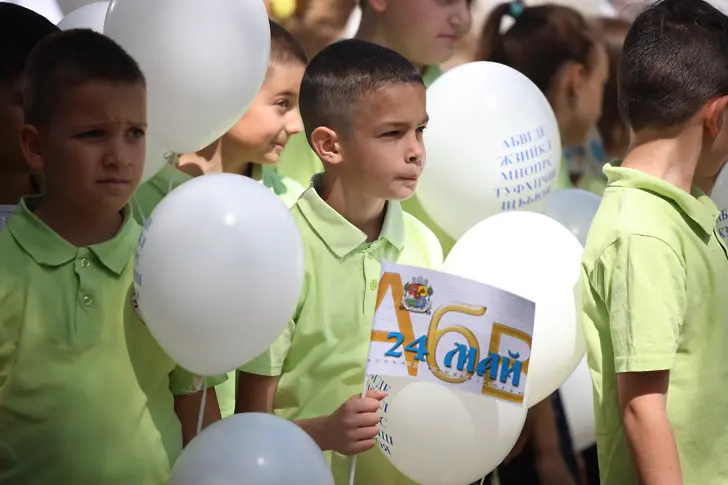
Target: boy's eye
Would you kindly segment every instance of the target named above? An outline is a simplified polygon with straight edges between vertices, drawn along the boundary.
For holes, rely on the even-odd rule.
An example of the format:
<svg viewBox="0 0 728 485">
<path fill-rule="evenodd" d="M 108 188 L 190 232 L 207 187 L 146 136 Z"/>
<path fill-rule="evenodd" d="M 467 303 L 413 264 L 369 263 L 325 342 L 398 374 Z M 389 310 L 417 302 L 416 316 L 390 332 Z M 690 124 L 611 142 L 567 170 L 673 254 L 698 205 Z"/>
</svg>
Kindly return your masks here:
<svg viewBox="0 0 728 485">
<path fill-rule="evenodd" d="M 290 109 L 291 105 L 291 102 L 287 99 L 281 99 L 276 102 L 276 105 L 286 110 Z"/>
<path fill-rule="evenodd" d="M 424 126 L 421 126 L 417 128 L 417 132 L 419 133 L 423 133 L 426 129 L 428 127 Z"/>
<path fill-rule="evenodd" d="M 100 130 L 96 129 L 98 130 L 91 130 L 81 133 L 77 135 L 77 138 L 82 139 L 96 139 L 104 136 L 105 134 L 104 130 Z"/>
<path fill-rule="evenodd" d="M 379 136 L 381 137 L 397 137 L 401 136 L 401 131 L 399 130 L 394 130 L 392 131 L 388 131 Z"/>
<path fill-rule="evenodd" d="M 129 131 L 129 135 L 133 137 L 134 138 L 143 138 L 145 135 L 145 130 L 144 130 L 140 128 L 134 128 Z"/>
</svg>

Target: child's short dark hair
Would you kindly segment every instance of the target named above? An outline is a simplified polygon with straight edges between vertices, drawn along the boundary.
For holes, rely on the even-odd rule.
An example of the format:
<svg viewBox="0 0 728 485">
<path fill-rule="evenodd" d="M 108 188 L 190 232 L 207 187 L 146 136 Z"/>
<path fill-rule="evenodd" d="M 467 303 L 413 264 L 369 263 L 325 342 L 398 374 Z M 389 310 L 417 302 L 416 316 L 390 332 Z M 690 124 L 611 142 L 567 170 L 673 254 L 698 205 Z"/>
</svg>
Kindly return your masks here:
<svg viewBox="0 0 728 485">
<path fill-rule="evenodd" d="M 704 0 L 664 0 L 648 8 L 637 17 L 625 39 L 622 61 L 619 77 L 619 102 L 622 115 L 635 131 L 650 127 L 667 127 L 681 124 L 698 112 L 703 105 L 713 98 L 728 95 L 728 17 Z"/>
<path fill-rule="evenodd" d="M 41 15 L 29 9 L 10 3 L 0 3 L 0 83 L 14 82 L 24 71 L 28 55 L 42 39 L 59 31 L 58 27 Z"/>
<path fill-rule="evenodd" d="M 304 49 L 298 40 L 281 25 L 269 19 L 271 38 L 270 60 L 275 63 L 288 64 L 292 63 L 301 64 L 305 66 L 308 62 L 308 57 Z"/>
<path fill-rule="evenodd" d="M 405 58 L 391 49 L 363 40 L 351 39 L 336 42 L 325 48 L 311 60 L 306 70 L 301 84 L 300 97 L 300 112 L 308 139 L 316 127 L 326 126 L 346 134 L 352 124 L 353 113 L 358 103 L 368 95 L 396 84 L 414 84 L 424 86 L 422 78 L 416 67 Z"/>
<path fill-rule="evenodd" d="M 55 34 L 41 41 L 29 56 L 25 74 L 25 122 L 35 126 L 44 126 L 49 122 L 58 103 L 64 92 L 89 82 L 106 82 L 114 84 L 145 84 L 145 78 L 136 61 L 111 39 L 103 35 L 87 29 L 74 29 Z"/>
<path fill-rule="evenodd" d="M 545 5 L 526 7 L 520 2 L 515 1 L 497 6 L 492 10 L 485 23 L 482 32 L 478 60 L 496 62 L 512 67 L 530 79 L 543 93 L 547 93 L 562 66 L 568 62 L 575 62 L 583 65 L 590 69 L 594 63 L 593 51 L 599 40 L 594 29 L 579 12 L 568 7 L 557 5 Z M 514 23 L 504 34 L 500 32 L 502 20 L 506 16 L 514 17 Z"/>
</svg>

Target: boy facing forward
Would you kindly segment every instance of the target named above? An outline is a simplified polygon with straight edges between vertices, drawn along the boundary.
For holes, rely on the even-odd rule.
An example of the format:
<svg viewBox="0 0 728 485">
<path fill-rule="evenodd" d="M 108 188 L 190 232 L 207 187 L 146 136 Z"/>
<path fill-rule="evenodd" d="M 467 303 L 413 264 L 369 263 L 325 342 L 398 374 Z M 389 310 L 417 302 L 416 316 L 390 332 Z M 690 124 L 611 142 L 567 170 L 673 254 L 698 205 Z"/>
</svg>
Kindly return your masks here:
<svg viewBox="0 0 728 485">
<path fill-rule="evenodd" d="M 594 384 L 598 449 L 602 484 L 611 485 L 728 484 L 728 462 L 721 458 L 728 449 L 728 421 L 724 418 L 728 403 L 728 367 L 714 361 L 728 349 L 728 257 L 715 227 L 719 211 L 707 196 L 691 186 L 693 180 L 715 177 L 728 158 L 728 132 L 726 110 L 728 103 L 728 18 L 703 0 L 666 0 L 647 9 L 636 20 L 626 39 L 619 81 L 621 114 L 635 132 L 634 146 L 623 162 L 604 167 L 609 183 L 589 235 L 582 264 L 581 317 L 588 343 L 588 359 Z"/>
<path fill-rule="evenodd" d="M 199 379 L 180 370 L 159 347 L 130 307 L 134 254 L 140 230 L 132 218 L 128 202 L 141 177 L 145 152 L 146 92 L 144 77 L 136 63 L 113 41 L 89 30 L 73 30 L 49 36 L 30 54 L 25 76 L 25 125 L 20 129 L 21 147 L 31 168 L 44 174 L 46 186 L 43 196 L 25 197 L 0 236 L 0 474 L 0 485 L 54 485 L 59 483 L 121 485 L 163 485 L 183 443 L 193 437 L 200 404 Z M 214 391 L 205 413 L 207 423 L 219 417 Z M 174 399 L 170 389 L 190 394 Z"/>
<path fill-rule="evenodd" d="M 348 484 L 350 459 L 346 457 L 372 449 L 379 419 L 376 411 L 384 394 L 372 392 L 361 398 L 381 264 L 384 260 L 429 268 L 440 266 L 443 254 L 435 236 L 417 220 L 402 211 L 399 202 L 412 196 L 426 159 L 422 135 L 428 120 L 425 105 L 425 88 L 417 69 L 398 53 L 360 39 L 333 43 L 310 62 L 302 81 L 300 106 L 306 134 L 325 169 L 291 209 L 302 235 L 306 252 L 305 284 L 299 304 L 288 328 L 266 353 L 240 370 L 237 411 L 273 412 L 294 421 L 314 438 L 323 451 L 331 451 L 330 458 L 337 484 Z M 410 483 L 375 449 L 359 457 L 356 483 Z"/>
</svg>

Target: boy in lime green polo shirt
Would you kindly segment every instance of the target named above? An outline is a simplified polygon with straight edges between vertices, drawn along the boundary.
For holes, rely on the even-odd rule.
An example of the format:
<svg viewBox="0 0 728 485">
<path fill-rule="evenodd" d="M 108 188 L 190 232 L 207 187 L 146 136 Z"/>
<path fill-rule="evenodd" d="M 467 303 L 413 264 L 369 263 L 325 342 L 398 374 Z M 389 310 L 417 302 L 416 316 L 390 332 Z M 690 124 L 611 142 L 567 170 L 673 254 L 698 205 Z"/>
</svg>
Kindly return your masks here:
<svg viewBox="0 0 728 485">
<path fill-rule="evenodd" d="M 155 341 L 132 309 L 133 258 L 140 230 L 132 218 L 128 202 L 143 172 L 146 119 L 146 90 L 143 75 L 135 61 L 110 39 L 90 30 L 73 30 L 52 35 L 38 45 L 28 59 L 24 94 L 25 124 L 20 131 L 21 147 L 31 168 L 44 174 L 47 189 L 42 197 L 25 197 L 0 237 L 0 464 L 1 485 L 115 484 L 166 485 L 170 469 L 185 442 L 194 436 L 201 403 L 201 379 L 178 369 Z M 220 417 L 214 392 L 210 391 L 203 425 Z"/>
<path fill-rule="evenodd" d="M 472 20 L 470 8 L 472 0 L 443 1 L 439 0 L 362 0 L 362 19 L 357 38 L 377 43 L 395 50 L 407 58 L 420 69 L 427 88 L 443 73 L 439 66 L 454 55 L 457 41 L 469 32 Z M 456 241 L 438 226 L 429 216 L 419 202 L 416 195 L 402 203 L 403 209 L 424 223 L 438 238 L 446 256 Z"/>
<path fill-rule="evenodd" d="M 135 218 L 142 224 L 156 206 L 169 191 L 196 176 L 211 173 L 237 173 L 251 177 L 273 190 L 288 207 L 292 206 L 304 190 L 297 182 L 278 173 L 274 165 L 291 137 L 304 129 L 297 109 L 300 84 L 307 61 L 307 56 L 301 45 L 293 36 L 277 23 L 270 21 L 271 43 L 270 63 L 265 81 L 250 107 L 241 120 L 224 136 L 199 152 L 175 157 L 147 182 L 139 187 L 134 196 Z M 228 380 L 218 386 L 216 390 L 222 418 L 233 415 L 235 407 L 236 379 L 235 372 L 230 372 Z M 181 164 L 179 169 L 175 168 L 180 158 Z"/>
<path fill-rule="evenodd" d="M 454 55 L 456 42 L 468 32 L 472 21 L 470 7 L 472 0 L 443 1 L 439 0 L 362 0 L 362 19 L 356 38 L 376 43 L 396 51 L 412 62 L 420 71 L 427 88 L 443 73 L 439 66 Z M 311 177 L 322 170 L 321 162 L 311 149 L 305 136 L 295 136 L 282 155 L 279 167 L 280 172 L 307 186 Z M 412 214 L 434 232 L 447 255 L 455 241 L 432 221 L 419 203 L 416 196 L 402 202 L 402 206 L 405 211 Z"/>
<path fill-rule="evenodd" d="M 623 117 L 635 131 L 634 146 L 623 162 L 605 167 L 608 183 L 585 249 L 582 268 L 580 315 L 588 343 L 588 360 L 594 385 L 597 437 L 602 485 L 728 484 L 728 432 L 725 411 L 728 407 L 728 367 L 717 361 L 728 346 L 728 260 L 726 248 L 716 233 L 717 208 L 702 191 L 690 187 L 693 180 L 714 178 L 728 158 L 728 18 L 703 0 L 666 0 L 647 9 L 636 20 L 626 38 L 619 80 L 620 102 Z"/>
<path fill-rule="evenodd" d="M 26 8 L 10 3 L 0 3 L 0 231 L 15 210 L 16 205 L 22 196 L 38 193 L 40 188 L 38 180 L 31 175 L 30 170 L 24 159 L 18 140 L 18 132 L 23 121 L 22 84 L 21 80 L 27 57 L 31 51 L 40 40 L 60 30 L 44 17 Z"/>
<path fill-rule="evenodd" d="M 303 237 L 307 257 L 304 291 L 290 325 L 268 351 L 242 369 L 240 373 L 237 412 L 270 411 L 299 423 L 328 454 L 337 484 L 348 484 L 350 455 L 359 454 L 356 484 L 410 484 L 378 450 L 372 450 L 379 420 L 376 413 L 384 394 L 373 392 L 361 397 L 382 260 L 431 268 L 440 266 L 443 256 L 437 239 L 423 224 L 401 210 L 399 202 L 412 196 L 424 164 L 425 153 L 422 135 L 428 120 L 425 104 L 425 88 L 418 70 L 402 56 L 384 47 L 361 40 L 347 40 L 332 44 L 311 60 L 301 86 L 301 111 L 306 133 L 326 169 L 291 209 Z"/>
</svg>

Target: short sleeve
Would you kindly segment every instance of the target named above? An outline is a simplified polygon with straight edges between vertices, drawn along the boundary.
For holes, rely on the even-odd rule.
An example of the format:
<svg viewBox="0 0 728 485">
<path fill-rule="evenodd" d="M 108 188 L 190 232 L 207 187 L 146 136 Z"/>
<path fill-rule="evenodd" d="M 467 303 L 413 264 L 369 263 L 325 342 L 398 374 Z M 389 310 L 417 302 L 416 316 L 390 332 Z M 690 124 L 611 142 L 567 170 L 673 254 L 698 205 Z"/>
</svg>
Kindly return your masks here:
<svg viewBox="0 0 728 485">
<path fill-rule="evenodd" d="M 284 363 L 290 349 L 295 329 L 295 320 L 290 320 L 286 328 L 266 351 L 262 354 L 238 369 L 245 373 L 272 377 L 281 375 Z"/>
<path fill-rule="evenodd" d="M 180 367 L 176 367 L 170 374 L 170 390 L 175 395 L 180 395 L 193 394 L 201 391 L 205 388 L 210 388 L 220 384 L 227 380 L 227 375 L 209 376 L 205 377 L 194 374 Z"/>
<path fill-rule="evenodd" d="M 675 362 L 681 328 L 686 314 L 686 278 L 684 266 L 673 249 L 660 239 L 645 236 L 631 235 L 618 239 L 612 247 L 611 256 L 601 263 L 612 267 L 609 304 L 609 326 L 614 354 L 615 371 L 619 373 L 670 370 Z"/>
</svg>

